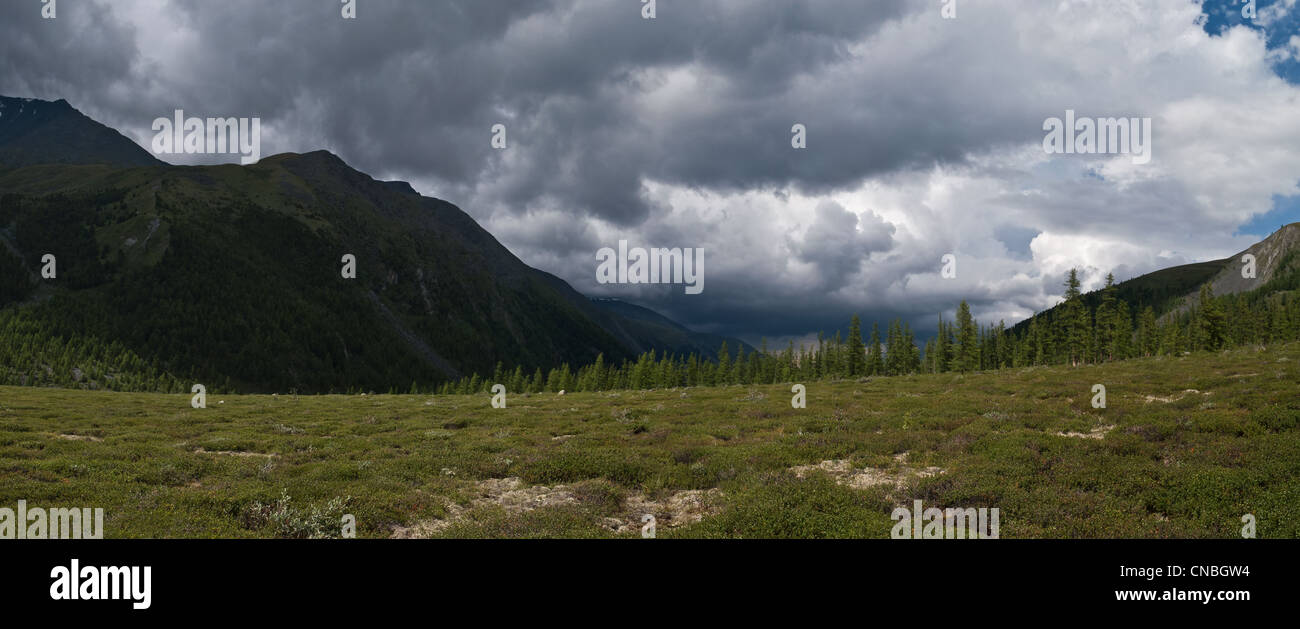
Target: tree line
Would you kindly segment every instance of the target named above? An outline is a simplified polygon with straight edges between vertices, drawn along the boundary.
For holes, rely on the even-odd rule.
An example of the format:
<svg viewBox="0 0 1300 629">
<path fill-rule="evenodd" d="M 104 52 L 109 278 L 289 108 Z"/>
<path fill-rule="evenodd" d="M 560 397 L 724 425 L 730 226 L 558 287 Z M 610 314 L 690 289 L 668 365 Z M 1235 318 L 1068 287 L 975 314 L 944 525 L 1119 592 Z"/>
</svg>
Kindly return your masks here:
<svg viewBox="0 0 1300 629">
<path fill-rule="evenodd" d="M 1046 365 L 1083 365 L 1142 357 L 1180 355 L 1185 352 L 1214 351 L 1234 346 L 1300 340 L 1300 272 L 1293 271 L 1249 293 L 1215 296 L 1207 282 L 1187 309 L 1158 316 L 1150 304 L 1135 313 L 1126 301 L 1118 299 L 1114 276 L 1109 274 L 1094 307 L 1084 300 L 1077 271 L 1072 269 L 1065 280 L 1065 299 L 1058 307 L 1038 314 L 1014 330 L 1001 323 L 986 325 L 976 322 L 966 301 L 957 305 L 954 321 L 939 316 L 936 333 L 920 345 L 910 325 L 897 318 L 887 324 L 882 338 L 880 325 L 873 322 L 869 336 L 864 334 L 859 315 L 851 317 L 847 336 L 819 334 L 817 345 L 769 351 L 765 340 L 758 351 L 746 353 L 743 346 L 733 351 L 723 342 L 717 363 L 694 354 L 678 355 L 647 351 L 635 359 L 610 364 L 600 355 L 594 363 L 573 369 L 568 363 L 547 371 L 504 368 L 500 363 L 489 378 L 476 374 L 433 388 L 438 394 L 465 394 L 489 391 L 492 384 L 504 384 L 510 393 L 628 390 L 698 386 L 769 384 L 927 373 L 963 372 Z M 414 382 L 410 392 L 424 392 Z"/>
<path fill-rule="evenodd" d="M 939 316 L 935 334 L 921 342 L 909 324 L 897 318 L 882 327 L 875 322 L 865 331 L 858 316 L 851 317 L 847 334 L 819 335 L 815 345 L 770 350 L 764 340 L 757 352 L 722 344 L 716 361 L 694 354 L 681 355 L 647 351 L 633 360 L 610 362 L 602 354 L 591 364 L 575 366 L 565 363 L 550 369 L 497 366 L 492 373 L 436 383 L 418 378 L 405 392 L 449 394 L 487 393 L 493 384 L 504 384 L 511 393 L 628 390 L 699 386 L 769 384 L 927 373 L 964 372 L 1045 365 L 1093 364 L 1139 357 L 1180 355 L 1185 352 L 1212 351 L 1234 346 L 1300 340 L 1300 269 L 1293 269 L 1252 292 L 1215 297 L 1207 283 L 1189 306 L 1158 315 L 1150 304 L 1135 312 L 1126 301 L 1118 298 L 1113 276 L 1097 294 L 1081 295 L 1078 273 L 1072 270 L 1066 278 L 1064 302 L 1013 327 L 977 323 L 965 300 L 956 307 L 954 321 Z M 156 357 L 142 356 L 120 341 L 102 342 L 94 334 L 76 334 L 21 309 L 0 308 L 0 384 L 94 388 L 130 391 L 187 392 L 191 383 L 203 382 L 211 392 L 236 392 L 229 373 L 219 378 L 192 373 L 176 373 Z M 370 390 L 362 382 L 347 392 Z M 1294 267 L 1294 255 L 1279 268 Z"/>
</svg>

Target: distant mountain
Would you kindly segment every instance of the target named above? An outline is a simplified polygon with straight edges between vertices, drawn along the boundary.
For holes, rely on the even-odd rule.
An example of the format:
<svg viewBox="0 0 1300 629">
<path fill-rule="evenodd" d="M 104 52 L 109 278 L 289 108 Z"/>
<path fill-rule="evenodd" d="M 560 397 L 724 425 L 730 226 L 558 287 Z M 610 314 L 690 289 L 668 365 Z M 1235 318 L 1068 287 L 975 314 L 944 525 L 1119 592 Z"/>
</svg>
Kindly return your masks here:
<svg viewBox="0 0 1300 629">
<path fill-rule="evenodd" d="M 743 347 L 747 355 L 758 350 L 738 339 L 714 334 L 693 331 L 649 309 L 616 299 L 598 298 L 591 301 L 598 306 L 622 318 L 624 328 L 639 346 L 655 348 L 661 352 L 683 356 L 694 354 L 717 361 L 719 348 L 725 342 L 732 357 Z"/>
<path fill-rule="evenodd" d="M 407 183 L 376 181 L 326 151 L 271 156 L 256 164 L 189 167 L 101 162 L 100 155 L 128 155 L 118 141 L 82 123 L 85 136 L 64 145 L 56 141 L 80 115 L 36 113 L 64 120 L 0 138 L 0 155 L 42 155 L 36 163 L 0 170 L 0 383 L 68 383 L 69 373 L 100 386 L 130 378 L 166 388 L 160 374 L 247 391 L 386 389 L 432 384 L 472 373 L 490 374 L 496 366 L 549 369 L 566 362 L 576 368 L 603 354 L 606 363 L 631 359 L 645 351 L 714 353 L 722 338 L 696 334 L 645 309 L 619 311 L 593 302 L 556 277 L 527 266 L 454 204 L 418 195 Z M 56 279 L 40 278 L 45 253 L 56 256 Z M 356 256 L 356 279 L 342 278 L 343 255 Z M 67 104 L 43 103 L 40 110 L 56 107 L 75 113 Z"/>
<path fill-rule="evenodd" d="M 141 166 L 164 164 L 138 145 L 115 130 L 101 124 L 84 115 L 64 100 L 51 101 L 0 96 L 0 168 L 11 168 L 41 164 L 101 164 L 117 166 Z"/>
<path fill-rule="evenodd" d="M 1240 294 L 1266 286 L 1273 280 L 1300 267 L 1300 223 L 1293 223 L 1282 227 L 1262 241 L 1226 259 L 1207 264 L 1207 268 L 1217 265 L 1217 271 L 1202 283 L 1208 282 L 1214 295 Z M 1198 303 L 1199 283 L 1194 290 L 1189 291 L 1165 313 L 1166 317 L 1184 312 Z M 1243 257 L 1248 254 L 1255 256 L 1255 278 L 1243 277 Z"/>
<path fill-rule="evenodd" d="M 1216 296 L 1244 293 L 1268 288 L 1274 281 L 1300 273 L 1300 222 L 1284 226 L 1260 242 L 1228 258 L 1161 269 L 1116 284 L 1116 299 L 1126 304 L 1131 315 L 1136 318 L 1147 306 L 1151 307 L 1158 318 L 1163 321 L 1184 313 L 1197 304 L 1201 286 L 1208 283 Z M 1256 278 L 1242 278 L 1242 257 L 1249 253 L 1256 257 Z M 1058 305 L 1016 324 L 1012 331 L 1023 332 L 1033 320 L 1050 316 L 1062 306 Z M 1081 296 L 1085 308 L 1095 309 L 1102 299 L 1099 290 Z"/>
</svg>

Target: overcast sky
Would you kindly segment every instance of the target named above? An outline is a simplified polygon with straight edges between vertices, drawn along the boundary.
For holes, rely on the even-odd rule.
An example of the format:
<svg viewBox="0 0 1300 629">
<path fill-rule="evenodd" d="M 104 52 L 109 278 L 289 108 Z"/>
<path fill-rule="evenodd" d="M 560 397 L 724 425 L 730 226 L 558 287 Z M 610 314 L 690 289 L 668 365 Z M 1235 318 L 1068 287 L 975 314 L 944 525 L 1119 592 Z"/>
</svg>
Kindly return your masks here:
<svg viewBox="0 0 1300 629">
<path fill-rule="evenodd" d="M 981 320 L 1014 322 L 1058 302 L 1066 269 L 1083 268 L 1086 288 L 1096 288 L 1108 271 L 1123 279 L 1167 266 L 1229 256 L 1300 216 L 1300 15 L 1295 0 L 1258 1 L 1256 18 L 1243 21 L 1239 2 L 1176 0 L 955 0 L 956 19 L 942 17 L 943 0 L 658 0 L 655 20 L 643 19 L 641 0 L 357 0 L 357 20 L 342 19 L 340 0 L 58 0 L 55 20 L 40 19 L 41 0 L 0 0 L 0 95 L 66 100 L 149 148 L 152 120 L 183 108 L 189 115 L 262 118 L 262 155 L 327 149 L 378 179 L 400 179 L 463 208 L 528 264 L 559 275 L 587 295 L 620 297 L 649 306 L 698 329 L 781 341 L 843 326 L 853 311 L 870 321 L 901 316 L 923 330 L 965 298 Z M 705 248 L 705 291 L 685 296 L 681 287 L 596 284 L 596 251 L 621 239 L 640 246 Z M 1127 155 L 1052 155 L 1043 151 L 1044 121 L 1068 109 L 1089 117 L 1132 116 L 1153 119 L 1152 160 L 1138 165 Z M 493 150 L 491 127 L 506 124 L 508 149 Z M 957 278 L 939 277 L 945 253 L 957 255 Z M 791 126 L 807 127 L 807 149 L 791 148 Z"/>
</svg>

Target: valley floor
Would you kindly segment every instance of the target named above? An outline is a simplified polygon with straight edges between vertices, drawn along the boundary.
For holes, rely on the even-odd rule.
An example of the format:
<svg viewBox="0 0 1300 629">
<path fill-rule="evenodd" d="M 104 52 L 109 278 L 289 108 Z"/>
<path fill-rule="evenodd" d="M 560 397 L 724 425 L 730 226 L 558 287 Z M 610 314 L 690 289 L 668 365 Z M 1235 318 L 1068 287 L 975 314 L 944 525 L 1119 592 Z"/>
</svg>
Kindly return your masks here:
<svg viewBox="0 0 1300 629">
<path fill-rule="evenodd" d="M 990 373 L 926 375 L 807 384 L 807 409 L 792 409 L 789 384 L 509 397 L 506 409 L 492 409 L 489 396 L 208 396 L 206 409 L 191 409 L 189 396 L 0 386 L 0 507 L 103 507 L 105 537 L 338 537 L 343 514 L 355 516 L 357 537 L 641 537 L 642 515 L 655 514 L 657 537 L 890 537 L 894 507 L 999 508 L 1001 538 L 1240 537 L 1243 515 L 1254 515 L 1259 537 L 1300 537 L 1300 343 L 1170 358 L 1141 359 L 1100 366 L 1013 369 Z M 1106 408 L 1092 408 L 1095 383 L 1106 386 Z"/>
</svg>

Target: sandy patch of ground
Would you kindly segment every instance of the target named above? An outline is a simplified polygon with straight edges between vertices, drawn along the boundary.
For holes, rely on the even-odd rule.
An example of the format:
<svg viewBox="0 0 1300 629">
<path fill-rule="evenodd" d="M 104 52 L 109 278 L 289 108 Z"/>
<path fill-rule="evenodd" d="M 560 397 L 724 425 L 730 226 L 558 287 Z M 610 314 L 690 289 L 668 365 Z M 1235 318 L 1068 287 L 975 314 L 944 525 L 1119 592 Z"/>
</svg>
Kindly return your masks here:
<svg viewBox="0 0 1300 629">
<path fill-rule="evenodd" d="M 70 440 L 83 440 L 95 442 L 102 442 L 103 438 L 88 435 L 66 434 L 58 434 L 57 437 L 61 439 Z"/>
<path fill-rule="evenodd" d="M 449 502 L 446 506 L 449 517 L 418 522 L 408 527 L 394 527 L 391 538 L 424 538 L 438 533 L 467 517 L 467 512 L 474 508 L 498 506 L 512 513 L 522 513 L 549 506 L 576 504 L 579 500 L 570 485 L 528 486 L 518 477 L 508 477 L 473 482 L 473 496 L 468 507 Z M 643 514 L 655 515 L 657 528 L 671 528 L 697 522 L 716 511 L 714 497 L 721 494 L 720 489 L 675 491 L 662 501 L 654 501 L 639 493 L 629 496 L 619 517 L 605 517 L 602 524 L 611 530 L 620 533 L 640 531 Z"/>
<path fill-rule="evenodd" d="M 909 454 L 905 452 L 894 456 L 895 466 L 889 469 L 879 468 L 853 468 L 848 460 L 826 460 L 814 465 L 797 466 L 789 469 L 799 478 L 805 478 L 808 474 L 818 471 L 828 474 L 839 484 L 857 489 L 862 489 L 879 486 L 888 487 L 892 493 L 904 490 L 909 482 L 914 479 L 931 477 L 943 474 L 947 471 L 938 467 L 914 468 L 906 464 Z"/>
<path fill-rule="evenodd" d="M 1056 435 L 1065 437 L 1089 439 L 1095 439 L 1099 440 L 1104 438 L 1106 434 L 1115 428 L 1115 425 L 1102 425 L 1091 429 L 1088 433 L 1072 432 L 1074 431 L 1064 432 L 1057 432 Z"/>
<path fill-rule="evenodd" d="M 244 451 L 209 451 L 201 447 L 193 451 L 195 453 L 201 453 L 230 456 L 243 457 L 251 457 L 274 458 L 279 455 L 272 453 L 260 453 Z"/>
<path fill-rule="evenodd" d="M 1150 403 L 1154 401 L 1158 401 L 1164 403 L 1171 403 L 1182 399 L 1190 394 L 1212 395 L 1209 391 L 1203 393 L 1194 389 L 1188 389 L 1175 396 L 1164 397 L 1147 395 L 1144 398 L 1145 403 Z"/>
<path fill-rule="evenodd" d="M 696 523 L 717 512 L 717 497 L 721 496 L 721 490 L 714 488 L 707 490 L 685 490 L 672 493 L 662 501 L 651 500 L 641 494 L 632 495 L 626 500 L 623 517 L 604 518 L 604 525 L 618 533 L 624 533 L 641 530 L 644 514 L 654 515 L 656 528 L 674 528 Z"/>
</svg>

